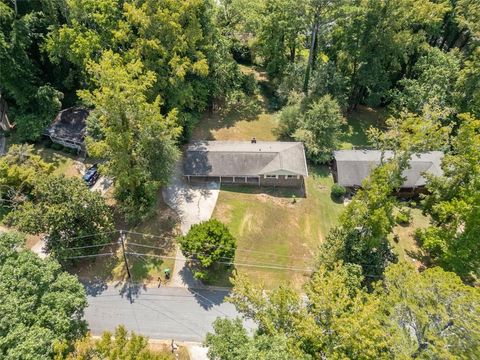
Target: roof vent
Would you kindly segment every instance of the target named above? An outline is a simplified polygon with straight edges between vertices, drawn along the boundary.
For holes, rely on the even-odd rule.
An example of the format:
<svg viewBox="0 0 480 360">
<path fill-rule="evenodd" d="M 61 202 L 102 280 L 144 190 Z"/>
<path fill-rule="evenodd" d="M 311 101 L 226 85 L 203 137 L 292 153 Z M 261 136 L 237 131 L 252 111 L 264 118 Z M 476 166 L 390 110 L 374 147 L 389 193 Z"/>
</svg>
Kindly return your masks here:
<svg viewBox="0 0 480 360">
<path fill-rule="evenodd" d="M 251 140 L 252 145 L 253 144 L 256 144 L 257 142 L 256 138 L 254 136 Z"/>
</svg>

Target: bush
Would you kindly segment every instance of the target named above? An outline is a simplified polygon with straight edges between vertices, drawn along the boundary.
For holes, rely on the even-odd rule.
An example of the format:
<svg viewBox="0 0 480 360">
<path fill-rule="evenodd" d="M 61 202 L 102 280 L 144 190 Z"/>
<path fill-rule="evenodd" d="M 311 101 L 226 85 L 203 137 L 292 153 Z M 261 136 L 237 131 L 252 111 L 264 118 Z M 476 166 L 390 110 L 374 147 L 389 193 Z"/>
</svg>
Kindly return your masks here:
<svg viewBox="0 0 480 360">
<path fill-rule="evenodd" d="M 345 196 L 346 192 L 346 188 L 343 186 L 339 184 L 336 183 L 332 185 L 331 190 L 331 195 L 335 198 L 339 199 Z"/>
<path fill-rule="evenodd" d="M 60 151 L 64 148 L 63 147 L 61 144 L 56 143 L 52 143 L 52 146 L 51 147 L 53 150 Z"/>
<path fill-rule="evenodd" d="M 180 244 L 182 251 L 186 257 L 192 259 L 191 263 L 194 269 L 194 276 L 198 279 L 204 279 L 208 278 L 208 272 L 218 261 L 227 262 L 233 261 L 236 247 L 236 241 L 226 225 L 215 219 L 212 219 L 205 222 L 193 225 L 189 231 L 185 236 L 181 236 L 178 240 Z"/>
<path fill-rule="evenodd" d="M 397 223 L 402 225 L 406 225 L 410 224 L 412 216 L 411 214 L 411 210 L 408 208 L 401 208 L 396 216 L 396 221 Z"/>
</svg>

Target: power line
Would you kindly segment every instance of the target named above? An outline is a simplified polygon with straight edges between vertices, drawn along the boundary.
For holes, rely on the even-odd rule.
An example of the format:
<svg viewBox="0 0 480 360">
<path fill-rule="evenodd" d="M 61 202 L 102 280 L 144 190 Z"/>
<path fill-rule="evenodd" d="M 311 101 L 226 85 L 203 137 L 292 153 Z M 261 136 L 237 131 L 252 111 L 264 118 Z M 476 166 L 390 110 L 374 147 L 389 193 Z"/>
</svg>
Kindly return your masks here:
<svg viewBox="0 0 480 360">
<path fill-rule="evenodd" d="M 313 269 L 296 268 L 271 265 L 253 264 L 249 263 L 227 262 L 220 261 L 216 261 L 215 263 L 229 265 L 244 266 L 251 267 L 266 268 L 283 270 L 283 269 L 287 270 L 298 271 L 311 272 L 312 270 Z M 183 259 L 175 257 L 152 254 L 148 254 L 132 252 L 125 253 L 129 255 L 142 256 L 151 256 L 161 258 L 176 260 L 183 260 Z"/>
<path fill-rule="evenodd" d="M 101 244 L 91 245 L 76 247 L 71 247 L 63 249 L 64 250 L 73 250 L 89 248 L 105 246 L 111 245 L 118 244 L 117 242 L 110 242 L 112 243 Z"/>
<path fill-rule="evenodd" d="M 105 253 L 89 255 L 74 256 L 68 257 L 64 257 L 60 259 L 71 259 L 88 258 L 92 257 L 103 256 L 116 255 L 115 253 L 111 252 L 107 253 Z"/>
</svg>

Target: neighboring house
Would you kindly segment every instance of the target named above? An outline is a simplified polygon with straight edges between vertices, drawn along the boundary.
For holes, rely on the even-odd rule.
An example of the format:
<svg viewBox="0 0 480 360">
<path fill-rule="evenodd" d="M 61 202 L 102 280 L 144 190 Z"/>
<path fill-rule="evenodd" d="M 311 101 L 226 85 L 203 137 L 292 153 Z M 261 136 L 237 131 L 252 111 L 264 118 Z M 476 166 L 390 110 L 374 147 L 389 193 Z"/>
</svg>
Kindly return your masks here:
<svg viewBox="0 0 480 360">
<path fill-rule="evenodd" d="M 60 111 L 49 127 L 45 129 L 44 134 L 50 138 L 52 142 L 57 143 L 69 148 L 75 149 L 80 152 L 85 150 L 85 145 L 84 141 L 86 130 L 86 120 L 89 114 L 89 110 L 81 107 L 72 107 Z"/>
<path fill-rule="evenodd" d="M 335 181 L 339 184 L 347 188 L 359 188 L 363 180 L 368 177 L 372 170 L 380 164 L 382 160 L 382 152 L 378 150 L 340 150 L 334 152 L 334 159 L 333 172 Z M 400 190 L 400 194 L 413 194 L 423 192 L 427 181 L 423 174 L 430 174 L 440 176 L 443 174 L 441 167 L 441 163 L 444 153 L 439 151 L 433 151 L 431 152 L 417 154 L 412 156 L 409 163 L 410 167 L 405 170 L 402 175 L 406 179 Z M 395 155 L 392 151 L 387 151 L 383 153 L 383 161 L 390 159 Z"/>
<path fill-rule="evenodd" d="M 222 183 L 239 184 L 248 184 L 262 186 L 275 186 L 298 187 L 304 186 L 304 179 L 308 174 L 303 144 L 299 142 L 277 142 L 257 141 L 253 138 L 252 141 L 200 141 L 192 143 L 187 149 L 184 164 L 184 176 L 189 181 L 218 181 Z"/>
</svg>

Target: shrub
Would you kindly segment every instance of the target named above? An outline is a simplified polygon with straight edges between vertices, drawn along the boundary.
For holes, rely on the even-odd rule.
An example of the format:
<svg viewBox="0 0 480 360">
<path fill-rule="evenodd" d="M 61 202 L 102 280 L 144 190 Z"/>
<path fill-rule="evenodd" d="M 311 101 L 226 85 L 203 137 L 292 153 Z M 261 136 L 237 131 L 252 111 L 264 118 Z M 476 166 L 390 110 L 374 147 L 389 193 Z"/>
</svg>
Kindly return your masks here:
<svg viewBox="0 0 480 360">
<path fill-rule="evenodd" d="M 339 184 L 336 183 L 332 185 L 331 189 L 331 193 L 333 197 L 338 199 L 343 197 L 346 193 L 346 188 L 343 186 Z"/>
<path fill-rule="evenodd" d="M 401 208 L 396 216 L 396 222 L 399 224 L 404 225 L 408 225 L 411 221 L 412 216 L 411 215 L 411 210 L 408 208 Z"/>
<path fill-rule="evenodd" d="M 51 149 L 52 148 L 54 150 L 59 151 L 63 149 L 63 146 L 60 144 L 56 143 L 52 143 Z"/>
</svg>

